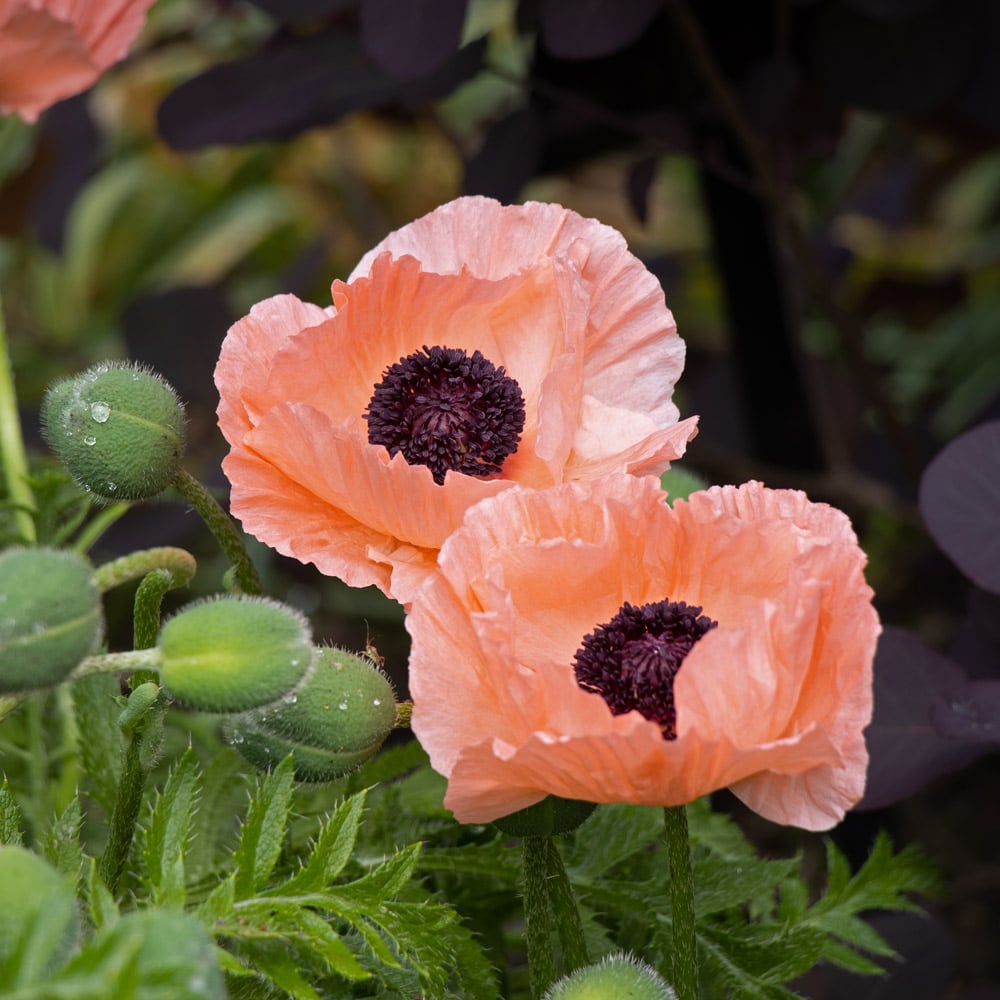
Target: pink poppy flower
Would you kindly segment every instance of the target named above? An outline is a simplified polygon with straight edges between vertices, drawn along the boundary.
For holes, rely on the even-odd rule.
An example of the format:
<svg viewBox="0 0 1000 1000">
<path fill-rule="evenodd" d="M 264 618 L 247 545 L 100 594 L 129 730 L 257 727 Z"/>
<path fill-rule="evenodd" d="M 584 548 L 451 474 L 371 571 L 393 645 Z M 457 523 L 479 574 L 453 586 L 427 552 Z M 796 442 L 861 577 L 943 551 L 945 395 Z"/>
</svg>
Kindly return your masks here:
<svg viewBox="0 0 1000 1000">
<path fill-rule="evenodd" d="M 616 471 L 658 475 L 696 433 L 696 417 L 679 422 L 671 391 L 683 368 L 684 348 L 657 281 L 629 251 L 620 233 L 557 205 L 531 203 L 507 208 L 484 197 L 459 198 L 391 235 L 364 257 L 347 282 L 333 282 L 333 306 L 323 309 L 286 295 L 263 301 L 229 330 L 216 371 L 220 427 L 232 448 L 223 465 L 232 486 L 231 508 L 248 532 L 277 549 L 356 586 L 373 584 L 405 604 L 435 565 L 438 549 L 473 504 L 520 484 L 540 488 L 568 481 L 585 481 Z"/>
<path fill-rule="evenodd" d="M 437 770 L 449 778 L 445 803 L 462 822 L 487 822 L 534 804 L 549 794 L 586 801 L 678 806 L 726 786 L 757 813 L 776 822 L 817 830 L 832 827 L 863 794 L 867 762 L 863 733 L 872 711 L 872 661 L 880 626 L 863 573 L 865 559 L 845 514 L 795 491 L 769 490 L 758 483 L 711 488 L 669 507 L 654 480 L 615 475 L 583 488 L 571 483 L 542 491 L 514 490 L 481 503 L 441 548 L 438 573 L 428 579 L 410 609 L 412 726 Z"/>
<path fill-rule="evenodd" d="M 0 113 L 15 112 L 31 123 L 49 106 L 89 87 L 106 68 L 123 58 L 144 24 L 145 16 L 155 0 L 0 0 Z"/>
</svg>

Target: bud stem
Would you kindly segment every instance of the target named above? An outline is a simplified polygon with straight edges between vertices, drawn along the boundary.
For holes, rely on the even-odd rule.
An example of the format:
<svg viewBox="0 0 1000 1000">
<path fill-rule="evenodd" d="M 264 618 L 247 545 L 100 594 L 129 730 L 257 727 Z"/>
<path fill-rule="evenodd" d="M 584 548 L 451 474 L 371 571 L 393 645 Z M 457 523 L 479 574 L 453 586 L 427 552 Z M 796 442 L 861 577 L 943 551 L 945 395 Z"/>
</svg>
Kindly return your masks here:
<svg viewBox="0 0 1000 1000">
<path fill-rule="evenodd" d="M 396 703 L 396 714 L 393 727 L 397 729 L 410 728 L 413 709 L 413 701 L 404 701 Z"/>
<path fill-rule="evenodd" d="M 173 585 L 177 587 L 185 585 L 195 575 L 196 563 L 193 557 L 183 549 L 172 547 L 157 547 L 132 553 L 100 566 L 95 572 L 95 579 L 100 590 L 104 593 L 116 586 L 144 576 L 158 570 L 168 570 L 176 581 Z"/>
<path fill-rule="evenodd" d="M 679 1000 L 698 1000 L 698 979 L 696 953 L 693 877 L 687 816 L 684 805 L 664 809 L 672 911 L 671 915 L 673 947 L 672 952 L 672 984 Z"/>
<path fill-rule="evenodd" d="M 13 507 L 14 521 L 24 543 L 29 545 L 35 543 L 37 538 L 33 513 L 36 509 L 35 500 L 28 479 L 28 469 L 14 385 L 13 374 L 7 344 L 2 305 L 0 300 L 0 453 L 9 501 Z"/>
<path fill-rule="evenodd" d="M 589 959 L 581 921 L 575 897 L 555 837 L 530 835 L 522 840 L 524 875 L 524 900 L 530 985 L 532 998 L 540 997 L 556 978 L 551 941 L 553 922 L 559 937 L 564 965 L 563 973 L 568 974 L 589 963 Z"/>
<path fill-rule="evenodd" d="M 232 565 L 238 590 L 246 595 L 262 595 L 263 588 L 259 577 L 246 549 L 244 541 L 231 518 L 202 484 L 182 468 L 178 468 L 172 484 L 179 493 L 187 500 L 209 528 Z"/>
<path fill-rule="evenodd" d="M 72 671 L 67 680 L 73 681 L 92 674 L 115 672 L 131 672 L 139 670 L 159 671 L 162 657 L 158 649 L 152 648 L 104 654 L 87 657 Z"/>
</svg>

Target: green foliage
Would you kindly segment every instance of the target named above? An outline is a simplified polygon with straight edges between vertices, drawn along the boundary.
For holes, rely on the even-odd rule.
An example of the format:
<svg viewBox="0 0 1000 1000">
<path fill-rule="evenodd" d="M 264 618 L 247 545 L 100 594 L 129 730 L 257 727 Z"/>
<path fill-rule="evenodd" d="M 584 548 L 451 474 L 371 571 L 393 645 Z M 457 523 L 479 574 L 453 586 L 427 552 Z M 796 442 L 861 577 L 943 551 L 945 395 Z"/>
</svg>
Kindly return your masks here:
<svg viewBox="0 0 1000 1000">
<path fill-rule="evenodd" d="M 22 829 L 23 825 L 23 820 L 5 777 L 0 787 L 0 844 L 20 845 L 23 841 Z"/>
</svg>

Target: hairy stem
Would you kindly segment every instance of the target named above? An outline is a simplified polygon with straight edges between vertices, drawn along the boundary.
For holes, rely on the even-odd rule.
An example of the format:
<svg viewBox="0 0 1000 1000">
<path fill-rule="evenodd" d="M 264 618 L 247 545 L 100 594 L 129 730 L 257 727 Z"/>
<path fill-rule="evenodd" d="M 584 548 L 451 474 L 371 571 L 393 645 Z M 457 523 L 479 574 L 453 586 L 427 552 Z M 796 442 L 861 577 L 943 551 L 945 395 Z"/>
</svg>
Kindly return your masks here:
<svg viewBox="0 0 1000 1000">
<path fill-rule="evenodd" d="M 696 951 L 693 877 L 687 816 L 684 806 L 666 807 L 664 811 L 672 909 L 672 984 L 679 1000 L 698 1000 L 698 983 Z"/>
<path fill-rule="evenodd" d="M 525 935 L 529 967 L 529 984 L 532 1000 L 538 1000 L 555 979 L 555 966 L 552 945 L 552 919 L 546 882 L 548 867 L 547 858 L 549 838 L 529 836 L 522 840 L 524 909 L 525 913 Z"/>
<path fill-rule="evenodd" d="M 187 500 L 209 528 L 232 565 L 236 584 L 240 592 L 251 595 L 262 595 L 263 589 L 260 579 L 247 551 L 243 538 L 230 517 L 200 482 L 183 469 L 178 469 L 172 484 L 183 497 Z"/>
</svg>

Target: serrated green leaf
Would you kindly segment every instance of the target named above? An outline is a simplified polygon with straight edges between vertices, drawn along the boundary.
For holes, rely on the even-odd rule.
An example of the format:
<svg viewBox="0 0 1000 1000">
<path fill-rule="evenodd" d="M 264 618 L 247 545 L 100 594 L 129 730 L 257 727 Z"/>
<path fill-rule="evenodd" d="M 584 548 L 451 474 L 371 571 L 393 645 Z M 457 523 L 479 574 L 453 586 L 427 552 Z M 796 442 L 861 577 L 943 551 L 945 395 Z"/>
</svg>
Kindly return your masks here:
<svg viewBox="0 0 1000 1000">
<path fill-rule="evenodd" d="M 79 798 L 75 795 L 60 816 L 56 818 L 44 837 L 41 853 L 75 886 L 81 875 L 83 856 L 79 836 L 82 819 Z"/>
<path fill-rule="evenodd" d="M 264 947 L 258 941 L 246 946 L 246 957 L 260 973 L 295 1000 L 322 1000 L 316 991 L 300 974 L 296 964 L 288 955 L 277 949 Z"/>
<path fill-rule="evenodd" d="M 417 843 L 405 847 L 373 869 L 361 878 L 344 886 L 338 887 L 336 893 L 347 892 L 354 898 L 366 900 L 372 902 L 388 898 L 397 894 L 410 881 L 422 848 L 421 844 Z"/>
<path fill-rule="evenodd" d="M 9 787 L 5 776 L 3 782 L 0 786 L 0 844 L 19 845 L 23 843 L 23 835 L 22 830 L 23 820 L 19 809 Z"/>
<path fill-rule="evenodd" d="M 712 810 L 707 799 L 700 799 L 687 805 L 687 814 L 692 847 L 695 851 L 704 850 L 724 860 L 730 861 L 755 860 L 757 856 L 754 847 L 748 842 L 735 822 L 728 817 Z"/>
<path fill-rule="evenodd" d="M 625 804 L 601 805 L 579 828 L 574 839 L 574 846 L 567 859 L 567 868 L 582 878 L 595 877 L 612 869 L 618 863 L 663 838 L 663 810 Z"/>
<path fill-rule="evenodd" d="M 122 708 L 118 703 L 119 687 L 117 679 L 112 674 L 96 674 L 77 679 L 71 687 L 75 718 L 80 737 L 78 745 L 82 766 L 92 783 L 89 793 L 110 815 L 113 811 L 122 765 L 122 747 L 117 720 Z"/>
<path fill-rule="evenodd" d="M 338 877 L 349 860 L 354 849 L 367 792 L 363 791 L 350 797 L 336 807 L 323 824 L 305 864 L 292 878 L 278 889 L 282 894 L 311 892 L 324 889 Z"/>
<path fill-rule="evenodd" d="M 231 875 L 220 883 L 201 904 L 196 911 L 199 918 L 209 926 L 228 919 L 233 911 L 236 896 L 235 885 L 235 875 Z"/>
<path fill-rule="evenodd" d="M 824 960 L 854 973 L 865 975 L 886 975 L 886 970 L 851 947 L 832 939 L 825 943 L 822 956 Z"/>
<path fill-rule="evenodd" d="M 86 911 L 91 923 L 97 930 L 111 925 L 117 921 L 120 915 L 117 903 L 100 876 L 96 859 L 87 857 L 85 868 L 86 872 L 84 880 L 84 899 L 86 906 Z"/>
<path fill-rule="evenodd" d="M 503 836 L 498 836 L 492 840 L 482 844 L 469 844 L 456 847 L 436 848 L 425 848 L 418 858 L 418 869 L 427 872 L 444 872 L 457 875 L 475 875 L 498 879 L 512 886 L 521 878 L 522 866 L 518 851 L 512 851 Z"/>
<path fill-rule="evenodd" d="M 191 827 L 192 815 L 199 792 L 199 767 L 193 751 L 189 746 L 172 768 L 163 789 L 158 794 L 152 806 L 143 844 L 144 878 L 152 904 L 169 908 L 182 908 L 186 900 L 185 857 Z"/>
<path fill-rule="evenodd" d="M 237 900 L 248 898 L 267 881 L 279 857 L 290 813 L 293 788 L 293 773 L 292 758 L 290 754 L 261 782 L 251 803 L 247 817 L 242 827 L 239 844 L 234 856 L 236 867 L 235 887 Z"/>
<path fill-rule="evenodd" d="M 784 881 L 794 876 L 799 864 L 798 859 L 772 860 L 753 859 L 736 862 L 726 861 L 714 856 L 709 856 L 694 863 L 695 906 L 696 916 L 700 918 L 732 908 L 740 907 L 763 895 L 773 895 Z"/>
<path fill-rule="evenodd" d="M 351 980 L 363 980 L 371 977 L 371 973 L 360 964 L 354 954 L 328 922 L 310 909 L 302 908 L 296 912 L 294 919 L 310 948 L 316 952 L 335 974 Z"/>
<path fill-rule="evenodd" d="M 846 858 L 831 840 L 827 840 L 826 845 L 827 883 L 827 895 L 835 899 L 842 895 L 851 879 L 850 866 Z"/>
<path fill-rule="evenodd" d="M 191 841 L 185 863 L 191 878 L 216 872 L 224 858 L 228 859 L 236 845 L 237 829 L 234 819 L 242 811 L 246 797 L 242 759 L 228 748 L 214 755 L 202 769 L 199 807 L 193 818 Z"/>
</svg>

